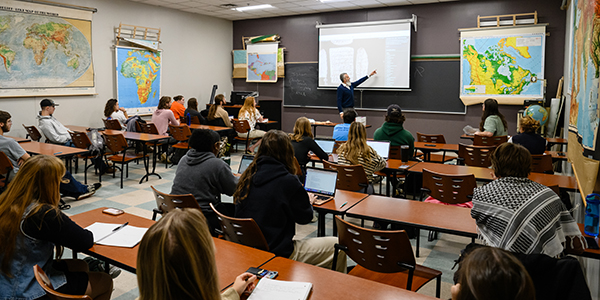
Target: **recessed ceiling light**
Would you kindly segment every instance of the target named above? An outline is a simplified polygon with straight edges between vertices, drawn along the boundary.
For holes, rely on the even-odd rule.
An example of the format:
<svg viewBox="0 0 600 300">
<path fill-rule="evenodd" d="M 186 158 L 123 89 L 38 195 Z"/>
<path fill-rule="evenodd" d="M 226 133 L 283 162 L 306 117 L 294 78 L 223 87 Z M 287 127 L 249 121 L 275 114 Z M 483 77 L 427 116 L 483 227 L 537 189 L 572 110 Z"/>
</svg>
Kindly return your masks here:
<svg viewBox="0 0 600 300">
<path fill-rule="evenodd" d="M 246 6 L 234 8 L 234 10 L 240 11 L 241 12 L 251 10 L 264 9 L 273 8 L 273 6 L 269 4 L 261 4 L 263 5 Z"/>
</svg>

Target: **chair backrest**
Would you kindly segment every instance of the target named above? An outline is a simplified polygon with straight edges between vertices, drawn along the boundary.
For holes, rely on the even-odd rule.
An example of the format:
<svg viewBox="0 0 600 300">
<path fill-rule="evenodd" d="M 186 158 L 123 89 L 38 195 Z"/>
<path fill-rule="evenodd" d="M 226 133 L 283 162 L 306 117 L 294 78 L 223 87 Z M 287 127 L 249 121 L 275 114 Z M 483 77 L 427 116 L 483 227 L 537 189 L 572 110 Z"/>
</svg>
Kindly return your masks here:
<svg viewBox="0 0 600 300">
<path fill-rule="evenodd" d="M 335 141 L 334 146 L 332 152 L 333 153 L 337 153 L 338 148 L 343 144 L 347 142 L 345 141 Z"/>
<path fill-rule="evenodd" d="M 192 194 L 180 195 L 174 195 L 163 193 L 157 190 L 152 186 L 151 187 L 154 194 L 158 210 L 164 214 L 176 209 L 187 208 L 192 208 L 201 209 L 196 199 Z"/>
<path fill-rule="evenodd" d="M 191 119 L 191 124 L 201 124 L 200 120 L 198 116 L 192 116 Z"/>
<path fill-rule="evenodd" d="M 402 150 L 400 145 L 395 145 L 397 146 L 390 146 L 388 159 L 401 159 L 402 157 Z M 412 152 L 411 155 L 408 157 L 412 157 Z"/>
<path fill-rule="evenodd" d="M 294 157 L 294 163 L 296 167 L 296 171 L 295 175 L 301 176 L 304 175 L 302 171 L 302 169 L 296 157 Z"/>
<path fill-rule="evenodd" d="M 72 142 L 76 148 L 84 149 L 88 149 L 88 147 L 92 145 L 92 144 L 89 138 L 86 133 L 80 132 L 68 132 L 70 133 Z"/>
<path fill-rule="evenodd" d="M 531 171 L 534 172 L 539 173 L 554 174 L 554 172 L 551 155 L 541 154 L 539 155 L 532 155 L 532 162 Z"/>
<path fill-rule="evenodd" d="M 419 142 L 436 143 L 440 143 L 444 144 L 446 143 L 445 138 L 443 134 L 425 134 L 417 132 L 417 141 Z"/>
<path fill-rule="evenodd" d="M 480 146 L 466 145 L 461 143 L 459 146 L 459 151 L 458 156 L 463 159 L 466 165 L 470 166 L 487 167 L 491 166 L 490 157 L 494 150 L 495 150 L 496 146 Z"/>
<path fill-rule="evenodd" d="M 6 174 L 4 181 L 4 185 L 8 184 L 10 172 L 13 168 L 13 166 L 11 162 L 5 153 L 0 151 L 0 174 Z"/>
<path fill-rule="evenodd" d="M 69 295 L 58 292 L 55 291 L 50 280 L 46 274 L 41 267 L 36 264 L 33 268 L 35 277 L 37 281 L 44 290 L 49 299 L 54 300 L 82 299 L 92 300 L 91 296 L 85 295 Z"/>
<path fill-rule="evenodd" d="M 324 168 L 338 171 L 336 189 L 352 191 L 356 191 L 365 190 L 369 183 L 367 176 L 362 165 L 345 165 L 335 164 L 327 161 L 323 161 Z"/>
<path fill-rule="evenodd" d="M 473 174 L 457 175 L 450 175 L 437 173 L 423 168 L 423 188 L 426 189 L 430 196 L 442 202 L 450 204 L 456 204 L 468 202 L 472 200 L 474 189 L 477 187 L 475 178 Z"/>
<path fill-rule="evenodd" d="M 120 133 L 111 134 L 104 132 L 102 132 L 106 145 L 110 151 L 114 153 L 118 153 L 127 149 L 128 145 L 126 140 L 124 136 Z"/>
<path fill-rule="evenodd" d="M 104 125 L 106 129 L 115 130 L 122 130 L 122 127 L 119 121 L 115 119 L 109 119 L 111 120 L 103 119 Z"/>
<path fill-rule="evenodd" d="M 23 124 L 21 125 L 25 128 L 30 139 L 34 141 L 39 142 L 42 136 L 38 129 L 34 126 L 27 126 Z"/>
<path fill-rule="evenodd" d="M 233 119 L 231 122 L 235 131 L 239 133 L 246 133 L 251 130 L 248 120 L 245 120 Z"/>
<path fill-rule="evenodd" d="M 158 135 L 159 134 L 157 129 L 154 123 L 146 122 L 148 123 L 140 123 L 138 122 L 141 128 L 141 132 L 143 133 L 150 134 L 154 134 Z"/>
<path fill-rule="evenodd" d="M 172 137 L 179 142 L 188 142 L 190 137 L 191 137 L 191 132 L 189 126 L 185 124 L 179 125 L 175 125 L 169 124 L 169 131 Z"/>
<path fill-rule="evenodd" d="M 377 230 L 364 228 L 350 223 L 342 219 L 338 216 L 335 216 L 335 220 L 338 230 L 338 244 L 347 248 L 346 255 L 356 262 L 361 266 L 372 271 L 384 273 L 395 273 L 405 270 L 406 265 L 414 267 L 416 263 L 413 251 L 407 233 L 403 230 Z"/>
<path fill-rule="evenodd" d="M 251 218 L 235 218 L 224 215 L 217 210 L 212 203 L 210 203 L 211 209 L 215 212 L 220 223 L 222 232 L 226 239 L 243 245 L 266 251 L 269 251 L 269 246 L 258 224 Z"/>
<path fill-rule="evenodd" d="M 508 141 L 508 140 L 507 136 L 497 136 L 489 137 L 476 135 L 474 136 L 473 145 L 476 146 L 497 146 Z"/>
</svg>

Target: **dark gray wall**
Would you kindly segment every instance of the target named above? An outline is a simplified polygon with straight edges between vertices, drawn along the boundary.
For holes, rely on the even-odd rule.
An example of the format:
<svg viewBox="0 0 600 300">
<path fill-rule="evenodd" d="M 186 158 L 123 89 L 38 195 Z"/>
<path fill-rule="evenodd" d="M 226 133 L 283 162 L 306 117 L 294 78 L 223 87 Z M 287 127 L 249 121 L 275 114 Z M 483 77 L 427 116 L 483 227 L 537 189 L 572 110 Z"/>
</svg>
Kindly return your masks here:
<svg viewBox="0 0 600 300">
<path fill-rule="evenodd" d="M 560 10 L 561 0 L 492 0 L 488 1 L 463 1 L 373 9 L 345 11 L 306 15 L 237 21 L 233 22 L 233 49 L 242 49 L 241 37 L 268 34 L 279 34 L 281 38 L 281 47 L 286 47 L 285 58 L 286 62 L 318 61 L 318 33 L 315 26 L 317 22 L 325 24 L 401 19 L 410 18 L 413 13 L 418 16 L 418 28 L 412 39 L 412 55 L 443 54 L 460 54 L 458 29 L 476 27 L 477 16 L 537 12 L 540 23 L 550 23 L 546 31 L 550 33 L 546 45 L 546 53 L 545 76 L 548 80 L 547 96 L 551 99 L 556 93 L 558 81 L 563 73 L 563 65 L 566 12 Z M 443 133 L 449 143 L 457 143 L 465 125 L 478 126 L 481 114 L 481 106 L 477 105 L 467 108 L 466 115 L 415 113 L 406 113 L 406 129 L 412 132 L 435 133 Z M 340 121 L 336 109 L 284 108 L 282 130 L 291 131 L 295 121 L 300 115 L 319 120 Z M 233 79 L 234 90 L 259 90 L 261 98 L 283 99 L 283 79 L 274 84 L 245 83 L 245 79 Z M 367 131 L 371 138 L 375 129 L 383 123 L 383 111 L 359 111 L 359 115 L 367 117 L 367 122 L 374 126 Z M 516 115 L 521 106 L 501 106 L 500 110 L 506 117 L 509 124 L 509 134 L 515 134 L 516 126 Z M 318 134 L 331 134 L 331 130 L 320 128 Z"/>
</svg>

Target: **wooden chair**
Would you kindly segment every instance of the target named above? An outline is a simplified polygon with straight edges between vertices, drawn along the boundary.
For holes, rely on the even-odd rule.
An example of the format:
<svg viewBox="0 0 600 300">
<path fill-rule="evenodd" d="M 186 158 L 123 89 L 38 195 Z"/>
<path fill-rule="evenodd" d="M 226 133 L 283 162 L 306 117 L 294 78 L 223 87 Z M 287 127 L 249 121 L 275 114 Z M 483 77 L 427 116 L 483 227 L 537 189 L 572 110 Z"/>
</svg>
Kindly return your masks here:
<svg viewBox="0 0 600 300">
<path fill-rule="evenodd" d="M 251 141 L 258 138 L 250 138 L 250 134 L 251 130 L 249 123 L 247 120 L 243 120 L 233 119 L 231 122 L 233 126 L 234 129 L 237 133 L 246 134 L 246 137 L 241 137 L 237 135 L 234 138 L 235 141 L 245 141 L 245 145 L 247 150 L 249 147 L 250 141 Z M 237 150 L 237 142 L 236 144 L 236 152 Z"/>
<path fill-rule="evenodd" d="M 343 144 L 347 142 L 345 141 L 335 141 L 334 146 L 332 152 L 333 153 L 337 153 L 338 148 Z"/>
<path fill-rule="evenodd" d="M 235 218 L 224 215 L 217 210 L 211 202 L 210 207 L 215 213 L 220 222 L 223 235 L 227 240 L 251 247 L 266 251 L 269 251 L 269 246 L 258 224 L 251 218 Z"/>
<path fill-rule="evenodd" d="M 191 131 L 188 125 L 182 124 L 184 125 L 175 125 L 169 124 L 169 131 L 171 135 L 174 139 L 178 141 L 178 143 L 171 146 L 174 148 L 188 150 L 189 148 L 189 143 L 188 143 L 191 136 Z"/>
<path fill-rule="evenodd" d="M 108 148 L 114 155 L 107 157 L 108 160 L 112 161 L 115 165 L 115 167 L 120 169 L 121 173 L 121 178 L 120 187 L 123 188 L 123 174 L 124 172 L 123 167 L 126 167 L 126 177 L 128 177 L 128 167 L 129 163 L 136 161 L 139 159 L 143 159 L 146 160 L 147 156 L 139 154 L 134 153 L 132 154 L 126 152 L 129 147 L 125 138 L 122 133 L 111 134 L 104 132 L 103 135 L 105 141 Z M 122 167 L 116 167 L 116 164 L 120 164 Z M 115 177 L 115 173 L 113 173 L 113 178 Z"/>
<path fill-rule="evenodd" d="M 38 283 L 43 289 L 50 300 L 60 300 L 81 299 L 92 300 L 91 296 L 85 295 L 71 295 L 65 294 L 55 291 L 50 280 L 46 274 L 41 267 L 36 264 L 33 268 L 35 277 Z"/>
<path fill-rule="evenodd" d="M 532 172 L 550 174 L 554 174 L 554 172 L 551 155 L 542 154 L 540 155 L 532 155 L 532 163 L 531 170 Z"/>
<path fill-rule="evenodd" d="M 459 151 L 458 155 L 459 159 L 459 164 L 464 164 L 468 166 L 487 167 L 491 166 L 490 157 L 494 150 L 495 150 L 496 146 L 479 146 L 467 145 L 460 143 L 459 146 Z"/>
<path fill-rule="evenodd" d="M 38 129 L 34 126 L 27 126 L 23 124 L 22 125 L 25 129 L 27 132 L 26 138 L 29 138 L 34 141 L 39 142 L 42 136 Z"/>
<path fill-rule="evenodd" d="M 157 214 L 165 214 L 172 210 L 184 208 L 192 208 L 201 209 L 196 199 L 192 194 L 180 195 L 174 195 L 163 193 L 157 190 L 151 185 L 156 201 L 157 207 L 153 209 L 153 213 L 152 220 L 156 220 Z"/>
<path fill-rule="evenodd" d="M 294 157 L 294 163 L 296 167 L 296 171 L 295 175 L 300 176 L 304 176 L 304 174 L 303 170 L 298 161 L 296 157 Z"/>
<path fill-rule="evenodd" d="M 115 119 L 109 119 L 111 120 L 103 119 L 104 125 L 106 129 L 113 130 L 122 130 L 122 127 L 119 121 Z"/>
<path fill-rule="evenodd" d="M 473 145 L 476 146 L 497 146 L 508 141 L 508 140 L 507 136 L 499 136 L 489 137 L 476 135 L 474 136 Z"/>
<path fill-rule="evenodd" d="M 1 191 L 7 186 L 10 179 L 9 179 L 12 169 L 13 171 L 13 167 L 12 163 L 4 152 L 0 152 L 0 174 L 5 174 L 4 178 L 0 179 L 0 191 Z"/>
<path fill-rule="evenodd" d="M 335 246 L 336 250 L 334 256 L 332 268 L 335 269 L 339 250 L 343 250 L 347 255 L 358 264 L 348 274 L 412 291 L 416 291 L 431 280 L 436 279 L 436 297 L 440 297 L 442 272 L 426 267 L 417 264 L 408 235 L 404 230 L 377 230 L 360 227 L 342 220 L 339 216 L 335 216 L 335 220 L 338 230 L 338 242 Z"/>
<path fill-rule="evenodd" d="M 157 129 L 154 123 L 149 122 L 145 123 L 136 122 L 136 126 L 140 126 L 140 132 L 148 134 L 153 134 L 157 135 L 159 134 Z M 158 152 L 157 156 L 158 155 L 163 152 L 167 151 L 168 147 L 165 147 L 164 151 L 159 150 L 163 147 L 158 147 L 165 144 L 167 144 L 167 142 L 163 142 L 159 141 L 157 142 L 148 142 L 147 141 L 146 146 L 151 146 L 155 147 L 155 146 L 159 148 L 154 150 Z M 165 168 L 168 168 L 168 163 L 165 162 Z"/>
<path fill-rule="evenodd" d="M 325 169 L 336 170 L 338 173 L 336 187 L 338 189 L 350 191 L 357 191 L 361 192 L 366 193 L 368 188 L 369 182 L 363 167 L 362 165 L 345 165 L 335 164 L 328 161 L 323 161 L 323 165 Z"/>
<path fill-rule="evenodd" d="M 198 116 L 192 116 L 191 119 L 191 124 L 201 124 L 200 120 Z"/>
<path fill-rule="evenodd" d="M 84 149 L 88 150 L 92 144 L 89 138 L 86 133 L 80 132 L 70 132 L 72 142 L 76 148 Z M 87 154 L 82 154 L 75 156 L 84 160 L 84 183 L 87 184 L 87 172 L 90 167 L 96 167 L 93 161 L 98 155 L 92 155 L 89 153 L 85 153 Z M 77 174 L 78 165 L 76 162 L 76 172 Z M 88 160 L 91 162 L 88 166 Z M 100 177 L 100 183 L 101 181 L 101 175 Z M 101 158 L 103 155 L 101 153 Z"/>
<path fill-rule="evenodd" d="M 417 132 L 417 141 L 419 142 L 432 143 L 436 143 L 445 144 L 446 142 L 445 138 L 443 134 L 425 134 Z M 454 159 L 452 158 L 446 159 L 446 151 L 442 151 L 442 155 L 436 154 L 431 154 L 434 152 L 440 152 L 433 150 L 425 150 L 421 149 L 420 151 L 425 155 L 422 156 L 427 156 L 429 162 L 434 162 L 443 163 L 447 161 Z M 420 156 L 419 154 L 416 156 Z"/>
</svg>

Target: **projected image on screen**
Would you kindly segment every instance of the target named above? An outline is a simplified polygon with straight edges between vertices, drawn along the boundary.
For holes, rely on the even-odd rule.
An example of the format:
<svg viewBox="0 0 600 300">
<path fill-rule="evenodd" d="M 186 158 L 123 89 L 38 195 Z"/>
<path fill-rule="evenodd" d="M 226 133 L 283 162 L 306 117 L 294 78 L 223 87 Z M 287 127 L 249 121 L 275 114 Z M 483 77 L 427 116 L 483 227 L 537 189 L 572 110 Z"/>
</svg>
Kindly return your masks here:
<svg viewBox="0 0 600 300">
<path fill-rule="evenodd" d="M 410 23 L 380 24 L 360 23 L 359 25 L 341 24 L 339 28 L 332 25 L 326 25 L 319 28 L 319 87 L 336 87 L 341 83 L 339 75 L 346 72 L 352 81 L 356 81 L 376 69 L 378 74 L 362 84 L 360 88 L 385 89 L 409 89 L 410 61 Z"/>
</svg>

